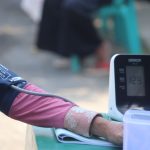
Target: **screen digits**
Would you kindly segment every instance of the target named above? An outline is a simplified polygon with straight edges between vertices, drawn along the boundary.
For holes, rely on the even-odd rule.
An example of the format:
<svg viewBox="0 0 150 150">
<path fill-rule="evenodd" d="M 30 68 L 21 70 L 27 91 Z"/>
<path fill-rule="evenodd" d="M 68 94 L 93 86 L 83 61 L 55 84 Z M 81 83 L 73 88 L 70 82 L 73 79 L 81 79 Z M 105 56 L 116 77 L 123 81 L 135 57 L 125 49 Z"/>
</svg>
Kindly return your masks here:
<svg viewBox="0 0 150 150">
<path fill-rule="evenodd" d="M 126 66 L 126 78 L 127 84 L 126 82 L 127 86 L 127 96 L 145 96 L 145 83 L 144 70 L 143 66 Z"/>
</svg>

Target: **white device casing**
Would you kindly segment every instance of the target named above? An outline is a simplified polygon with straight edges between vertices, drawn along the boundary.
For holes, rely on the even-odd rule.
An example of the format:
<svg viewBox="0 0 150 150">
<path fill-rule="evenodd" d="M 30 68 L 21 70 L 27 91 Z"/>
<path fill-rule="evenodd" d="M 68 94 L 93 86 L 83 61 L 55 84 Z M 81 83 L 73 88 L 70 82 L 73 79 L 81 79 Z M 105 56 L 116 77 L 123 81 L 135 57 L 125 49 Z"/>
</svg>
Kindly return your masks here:
<svg viewBox="0 0 150 150">
<path fill-rule="evenodd" d="M 119 56 L 119 54 L 114 55 L 111 59 L 110 64 L 110 68 L 109 83 L 109 104 L 108 113 L 111 118 L 118 121 L 123 121 L 123 115 L 118 109 L 116 103 L 116 91 L 115 86 L 116 88 L 115 81 L 115 69 L 114 64 L 115 66 L 114 62 L 117 56 Z"/>
</svg>

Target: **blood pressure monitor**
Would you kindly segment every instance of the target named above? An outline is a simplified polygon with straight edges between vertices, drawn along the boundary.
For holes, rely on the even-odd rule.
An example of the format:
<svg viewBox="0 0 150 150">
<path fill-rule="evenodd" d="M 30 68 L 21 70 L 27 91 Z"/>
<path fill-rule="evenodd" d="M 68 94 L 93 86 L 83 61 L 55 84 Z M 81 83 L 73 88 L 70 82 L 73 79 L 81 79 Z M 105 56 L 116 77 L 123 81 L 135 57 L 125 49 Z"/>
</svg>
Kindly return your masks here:
<svg viewBox="0 0 150 150">
<path fill-rule="evenodd" d="M 124 113 L 129 109 L 139 109 L 150 110 L 150 55 L 119 55 L 117 54 L 112 57 L 110 64 L 110 68 L 109 87 L 109 113 L 110 117 L 116 120 L 121 121 L 122 121 Z"/>
</svg>

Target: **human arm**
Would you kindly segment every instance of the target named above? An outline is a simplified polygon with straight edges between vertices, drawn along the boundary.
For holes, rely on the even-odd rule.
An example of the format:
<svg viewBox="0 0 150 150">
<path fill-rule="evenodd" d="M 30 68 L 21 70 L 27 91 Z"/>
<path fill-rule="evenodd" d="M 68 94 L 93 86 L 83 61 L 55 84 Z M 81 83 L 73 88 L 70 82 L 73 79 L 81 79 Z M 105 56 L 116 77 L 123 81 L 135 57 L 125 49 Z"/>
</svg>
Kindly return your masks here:
<svg viewBox="0 0 150 150">
<path fill-rule="evenodd" d="M 0 66 L 0 109 L 3 113 L 12 118 L 32 125 L 47 127 L 56 127 L 65 128 L 76 133 L 80 134 L 84 136 L 88 136 L 92 135 L 101 136 L 113 142 L 118 141 L 118 137 L 116 133 L 117 130 L 117 125 L 100 117 L 98 113 L 93 111 L 83 109 L 72 102 L 67 101 L 63 98 L 56 96 L 51 96 L 47 97 L 41 96 L 37 96 L 20 92 L 12 88 L 12 85 L 31 91 L 42 93 L 47 93 L 47 92 L 34 85 L 27 82 L 3 66 Z M 111 130 L 111 127 L 115 128 L 116 130 Z M 112 140 L 113 138 L 114 136 L 114 140 Z M 121 131 L 121 126 L 120 129 Z"/>
<path fill-rule="evenodd" d="M 87 137 L 92 135 L 106 138 L 107 140 L 116 144 L 121 144 L 122 142 L 122 125 L 114 122 L 108 121 L 96 112 L 84 109 L 71 102 L 67 102 L 62 99 L 51 97 L 43 97 L 25 94 L 23 93 L 19 93 L 13 101 L 9 111 L 7 115 L 12 118 L 26 123 L 38 126 L 47 127 L 65 128 L 71 131 Z M 30 90 L 43 93 L 45 91 L 32 84 L 27 84 L 24 88 L 28 90 Z M 9 92 L 10 96 L 12 95 L 14 91 Z"/>
<path fill-rule="evenodd" d="M 112 142 L 116 144 L 121 144 L 122 142 L 122 125 L 119 123 L 115 123 L 111 121 L 109 121 L 105 119 L 100 115 L 96 112 L 89 110 L 84 109 L 71 102 L 67 102 L 62 99 L 49 97 L 44 97 L 29 95 L 22 93 L 20 93 L 15 99 L 9 112 L 9 116 L 14 119 L 34 125 L 48 127 L 54 127 L 65 128 L 71 131 L 87 137 L 92 135 L 97 136 L 103 137 Z M 27 84 L 24 88 L 28 90 L 44 93 L 45 91 L 36 86 L 32 84 Z"/>
</svg>

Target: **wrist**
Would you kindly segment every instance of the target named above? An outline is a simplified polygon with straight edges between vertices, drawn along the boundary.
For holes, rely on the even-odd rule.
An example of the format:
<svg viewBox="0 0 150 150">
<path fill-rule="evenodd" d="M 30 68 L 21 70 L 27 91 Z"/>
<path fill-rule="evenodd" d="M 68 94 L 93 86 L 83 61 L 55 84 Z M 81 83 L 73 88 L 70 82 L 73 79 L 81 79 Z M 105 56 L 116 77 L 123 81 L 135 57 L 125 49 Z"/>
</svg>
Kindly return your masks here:
<svg viewBox="0 0 150 150">
<path fill-rule="evenodd" d="M 91 128 L 90 133 L 93 135 L 101 137 L 107 138 L 107 132 L 109 121 L 100 116 L 96 116 L 98 117 L 95 117 L 91 125 Z"/>
</svg>

